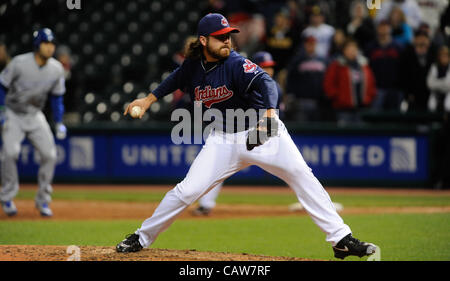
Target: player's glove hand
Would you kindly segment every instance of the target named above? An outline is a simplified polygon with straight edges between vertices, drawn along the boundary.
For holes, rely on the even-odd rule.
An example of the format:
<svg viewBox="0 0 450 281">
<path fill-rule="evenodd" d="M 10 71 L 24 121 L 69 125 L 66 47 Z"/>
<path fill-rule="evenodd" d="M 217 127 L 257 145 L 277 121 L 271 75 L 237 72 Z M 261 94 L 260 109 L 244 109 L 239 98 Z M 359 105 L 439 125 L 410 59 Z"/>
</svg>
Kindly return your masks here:
<svg viewBox="0 0 450 281">
<path fill-rule="evenodd" d="M 278 135 L 278 123 L 276 118 L 270 117 L 265 117 L 259 121 L 255 129 L 250 130 L 247 139 L 246 144 L 247 150 L 251 151 L 254 148 L 263 144 L 271 137 Z"/>
<path fill-rule="evenodd" d="M 55 126 L 56 134 L 56 138 L 60 140 L 65 139 L 67 135 L 67 130 L 66 126 L 62 123 L 56 123 Z"/>
</svg>

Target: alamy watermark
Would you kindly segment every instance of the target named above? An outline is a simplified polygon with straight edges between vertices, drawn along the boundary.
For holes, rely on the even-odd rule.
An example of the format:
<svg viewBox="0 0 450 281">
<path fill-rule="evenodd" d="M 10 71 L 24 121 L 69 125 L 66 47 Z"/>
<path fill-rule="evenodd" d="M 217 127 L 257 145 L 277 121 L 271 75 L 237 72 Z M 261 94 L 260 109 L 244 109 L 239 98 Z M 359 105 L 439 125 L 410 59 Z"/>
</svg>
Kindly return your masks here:
<svg viewBox="0 0 450 281">
<path fill-rule="evenodd" d="M 368 9 L 375 9 L 380 10 L 381 8 L 381 0 L 367 0 L 366 3 Z"/>
<path fill-rule="evenodd" d="M 67 8 L 70 10 L 75 10 L 73 9 L 80 10 L 81 10 L 81 0 L 67 0 L 66 3 Z"/>
<path fill-rule="evenodd" d="M 67 246 L 66 253 L 70 255 L 67 259 L 67 261 L 80 261 L 81 259 L 81 251 L 79 247 L 74 245 Z"/>
<path fill-rule="evenodd" d="M 225 133 L 230 135 L 239 132 L 243 132 L 250 129 L 255 129 L 256 125 L 261 121 L 267 109 L 261 109 L 258 110 L 251 108 L 245 111 L 242 109 L 226 109 L 224 113 L 217 109 L 212 108 L 203 111 L 201 103 L 194 103 L 193 115 L 186 109 L 177 109 L 172 112 L 171 117 L 171 121 L 178 122 L 171 130 L 171 139 L 174 144 L 201 144 L 207 139 L 209 135 L 217 133 L 221 134 Z M 224 144 L 230 143 L 239 144 L 248 142 L 253 145 L 257 143 L 256 135 L 250 135 L 249 139 L 245 138 L 234 139 L 226 136 L 222 139 Z M 260 128 L 260 137 L 267 139 L 267 128 Z M 274 120 L 277 126 L 281 123 L 276 116 Z M 204 128 L 204 124 L 207 124 Z"/>
</svg>

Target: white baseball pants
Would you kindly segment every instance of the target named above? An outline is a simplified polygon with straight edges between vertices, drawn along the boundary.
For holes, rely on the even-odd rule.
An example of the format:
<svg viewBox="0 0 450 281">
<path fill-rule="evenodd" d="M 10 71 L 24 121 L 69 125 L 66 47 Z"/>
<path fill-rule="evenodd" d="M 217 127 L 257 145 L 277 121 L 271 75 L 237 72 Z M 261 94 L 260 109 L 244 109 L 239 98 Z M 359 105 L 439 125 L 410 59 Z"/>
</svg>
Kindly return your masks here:
<svg viewBox="0 0 450 281">
<path fill-rule="evenodd" d="M 299 201 L 311 217 L 314 222 L 326 235 L 326 240 L 334 246 L 351 231 L 338 214 L 328 194 L 309 168 L 285 127 L 283 123 L 279 120 L 279 135 L 272 137 L 264 144 L 248 151 L 246 147 L 247 131 L 230 134 L 219 132 L 212 132 L 207 139 L 205 144 L 192 164 L 185 178 L 166 194 L 150 218 L 146 219 L 135 233 L 139 235 L 140 242 L 143 247 L 149 247 L 161 232 L 168 228 L 180 213 L 199 198 L 213 188 L 238 171 L 252 165 L 256 165 L 285 181 L 294 191 Z"/>
<path fill-rule="evenodd" d="M 223 183 L 221 183 L 215 187 L 208 192 L 200 198 L 198 200 L 199 206 L 201 206 L 208 209 L 213 209 L 216 205 L 216 201 L 219 194 L 223 186 Z"/>
</svg>

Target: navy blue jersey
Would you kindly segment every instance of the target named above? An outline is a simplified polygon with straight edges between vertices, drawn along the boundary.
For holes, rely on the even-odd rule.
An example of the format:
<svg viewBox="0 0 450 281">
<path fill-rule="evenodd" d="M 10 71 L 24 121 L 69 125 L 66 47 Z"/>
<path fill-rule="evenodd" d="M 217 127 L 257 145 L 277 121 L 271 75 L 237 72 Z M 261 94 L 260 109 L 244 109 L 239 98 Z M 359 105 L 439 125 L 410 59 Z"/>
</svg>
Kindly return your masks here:
<svg viewBox="0 0 450 281">
<path fill-rule="evenodd" d="M 196 60 L 186 59 L 182 65 L 169 75 L 153 93 L 158 99 L 179 89 L 190 95 L 193 101 L 201 102 L 206 109 L 213 108 L 218 109 L 225 118 L 226 109 L 241 109 L 245 111 L 252 108 L 257 110 L 262 109 L 277 108 L 278 96 L 278 91 L 275 81 L 257 65 L 232 50 L 229 57 L 216 63 L 209 63 L 206 66 L 203 61 L 199 59 Z M 246 122 L 245 129 L 253 125 Z M 224 132 L 227 126 L 224 121 Z"/>
</svg>

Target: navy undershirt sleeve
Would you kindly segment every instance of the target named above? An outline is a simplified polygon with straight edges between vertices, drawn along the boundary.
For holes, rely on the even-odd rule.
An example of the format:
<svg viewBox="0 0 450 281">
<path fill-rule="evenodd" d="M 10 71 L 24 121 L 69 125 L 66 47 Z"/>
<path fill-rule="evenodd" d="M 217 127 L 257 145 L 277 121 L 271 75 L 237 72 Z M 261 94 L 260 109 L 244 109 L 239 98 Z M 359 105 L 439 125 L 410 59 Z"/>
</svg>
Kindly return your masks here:
<svg viewBox="0 0 450 281">
<path fill-rule="evenodd" d="M 278 96 L 278 92 L 276 82 L 266 73 L 263 74 L 256 77 L 252 84 L 251 89 L 252 89 L 259 93 L 262 97 L 266 108 L 268 109 L 273 108 L 277 108 Z"/>
<path fill-rule="evenodd" d="M 166 79 L 162 81 L 160 85 L 152 92 L 158 99 L 167 95 L 173 92 L 178 89 L 182 89 L 184 84 L 183 81 L 186 81 L 187 78 L 183 77 L 184 70 L 185 64 L 183 64 L 183 65 L 179 67 L 170 74 Z"/>
</svg>

